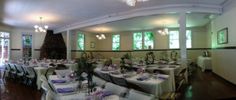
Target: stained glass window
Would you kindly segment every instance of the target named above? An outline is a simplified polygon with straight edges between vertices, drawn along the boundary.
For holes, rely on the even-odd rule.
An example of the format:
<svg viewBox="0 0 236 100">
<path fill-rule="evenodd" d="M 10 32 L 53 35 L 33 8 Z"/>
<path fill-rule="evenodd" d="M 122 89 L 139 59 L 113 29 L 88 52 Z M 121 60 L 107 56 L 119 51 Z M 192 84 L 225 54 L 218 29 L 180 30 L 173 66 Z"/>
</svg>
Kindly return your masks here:
<svg viewBox="0 0 236 100">
<path fill-rule="evenodd" d="M 149 49 L 149 45 L 152 49 L 154 46 L 154 36 L 152 32 L 144 32 L 144 49 Z"/>
<path fill-rule="evenodd" d="M 149 49 L 149 47 L 150 45 L 152 49 L 154 46 L 154 36 L 152 32 L 142 32 L 144 33 L 140 32 L 136 32 L 138 33 L 133 33 L 133 49 L 136 50 L 145 49 Z"/>
<path fill-rule="evenodd" d="M 112 50 L 120 50 L 120 35 L 112 35 Z"/>
<path fill-rule="evenodd" d="M 179 48 L 179 31 L 169 31 L 169 48 L 173 49 L 174 48 Z M 191 48 L 192 46 L 191 32 L 192 31 L 188 30 L 186 32 L 186 46 L 187 48 Z"/>
<path fill-rule="evenodd" d="M 142 37 L 143 39 L 142 35 L 143 37 L 142 32 L 136 32 L 138 33 L 133 33 L 133 48 L 134 50 L 138 50 L 142 49 Z"/>
<path fill-rule="evenodd" d="M 30 59 L 32 56 L 32 35 L 30 34 L 22 34 L 22 38 L 23 42 L 22 40 L 23 44 L 22 42 L 23 50 L 23 58 L 26 59 Z"/>
<path fill-rule="evenodd" d="M 80 33 L 78 33 L 77 46 L 79 50 L 84 50 L 84 38 L 85 38 L 84 34 Z"/>
</svg>

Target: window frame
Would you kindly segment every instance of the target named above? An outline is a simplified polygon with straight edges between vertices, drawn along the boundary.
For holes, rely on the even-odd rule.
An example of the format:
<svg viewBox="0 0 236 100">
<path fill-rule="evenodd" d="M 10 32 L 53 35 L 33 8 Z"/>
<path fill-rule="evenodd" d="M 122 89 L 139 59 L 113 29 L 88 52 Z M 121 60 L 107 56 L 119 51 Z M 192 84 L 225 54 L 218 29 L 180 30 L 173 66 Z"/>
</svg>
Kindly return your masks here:
<svg viewBox="0 0 236 100">
<path fill-rule="evenodd" d="M 192 30 L 191 30 L 186 30 L 186 35 L 185 33 L 186 39 L 186 48 L 192 48 Z M 180 48 L 179 37 L 179 30 L 170 30 L 169 33 L 172 31 L 177 31 L 178 35 L 178 47 L 176 48 L 172 48 L 170 47 L 170 43 L 171 39 L 170 38 L 170 34 L 168 37 L 169 44 L 167 45 L 169 45 L 169 49 L 179 49 Z M 189 31 L 190 33 L 190 45 L 191 43 L 190 47 L 187 47 L 187 42 L 188 44 L 187 40 L 188 42 L 187 33 Z M 176 39 L 175 38 L 175 40 L 176 40 Z"/>
<path fill-rule="evenodd" d="M 76 42 L 77 46 L 77 50 L 85 50 L 85 34 L 81 32 L 77 32 L 77 41 Z M 79 34 L 82 34 L 83 36 L 83 49 L 80 48 L 79 39 Z"/>
<path fill-rule="evenodd" d="M 119 34 L 112 34 L 112 51 L 117 51 L 121 50 L 121 40 L 120 42 L 121 38 L 121 35 Z M 113 43 L 119 43 L 119 49 L 117 50 L 113 50 Z M 119 42 L 113 42 L 113 36 L 116 36 L 114 35 L 119 35 Z"/>
<path fill-rule="evenodd" d="M 152 42 L 153 40 L 153 45 L 152 50 L 155 46 L 155 35 L 153 31 L 143 31 L 139 32 L 133 32 L 132 36 L 133 40 L 132 43 L 133 41 L 132 45 L 133 43 L 132 48 L 134 50 L 146 50 L 150 48 L 145 48 L 145 33 L 148 32 L 152 33 L 153 34 L 153 38 Z M 142 47 L 141 45 L 141 49 L 135 49 L 134 46 L 135 43 L 134 38 L 134 34 L 136 33 L 141 33 L 142 34 L 141 38 L 142 38 L 141 43 Z M 139 42 L 140 42 L 140 41 L 139 40 Z M 137 42 L 136 41 L 136 43 L 137 43 Z"/>
</svg>

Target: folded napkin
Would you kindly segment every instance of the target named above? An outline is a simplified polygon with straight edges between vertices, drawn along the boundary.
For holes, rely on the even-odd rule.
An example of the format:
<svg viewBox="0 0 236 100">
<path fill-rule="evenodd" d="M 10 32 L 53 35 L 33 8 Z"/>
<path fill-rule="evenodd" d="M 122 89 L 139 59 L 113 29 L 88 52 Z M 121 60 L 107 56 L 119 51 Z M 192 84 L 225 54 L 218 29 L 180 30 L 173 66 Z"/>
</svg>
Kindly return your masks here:
<svg viewBox="0 0 236 100">
<path fill-rule="evenodd" d="M 149 79 L 149 77 L 147 76 L 143 76 L 138 78 L 137 79 L 137 80 L 142 81 Z"/>
<path fill-rule="evenodd" d="M 102 95 L 100 96 L 104 97 L 109 96 L 114 94 L 110 91 L 103 91 Z"/>
<path fill-rule="evenodd" d="M 51 80 L 52 83 L 65 83 L 67 81 L 65 80 Z"/>
<path fill-rule="evenodd" d="M 58 88 L 57 91 L 59 93 L 69 93 L 74 92 L 74 89 L 71 87 L 67 87 L 69 88 Z"/>
<path fill-rule="evenodd" d="M 160 79 L 164 80 L 168 79 L 168 77 L 163 75 L 157 75 L 157 78 Z"/>
</svg>

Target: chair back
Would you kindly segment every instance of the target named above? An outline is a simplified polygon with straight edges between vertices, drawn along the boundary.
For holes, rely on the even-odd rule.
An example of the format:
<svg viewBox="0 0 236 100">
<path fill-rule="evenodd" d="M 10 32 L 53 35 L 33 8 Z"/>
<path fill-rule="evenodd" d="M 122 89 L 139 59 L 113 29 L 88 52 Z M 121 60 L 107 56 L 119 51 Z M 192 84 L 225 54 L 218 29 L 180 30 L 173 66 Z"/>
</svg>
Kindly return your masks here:
<svg viewBox="0 0 236 100">
<path fill-rule="evenodd" d="M 52 91 L 47 81 L 43 81 L 41 85 L 41 87 L 44 91 L 46 94 L 50 89 Z"/>
<path fill-rule="evenodd" d="M 12 72 L 16 72 L 17 71 L 15 66 L 13 65 L 15 64 L 9 64 L 10 68 Z"/>
<path fill-rule="evenodd" d="M 55 68 L 53 67 L 49 67 L 51 68 L 48 68 L 45 74 L 46 79 L 48 80 L 49 75 L 51 75 L 55 74 Z"/>
<path fill-rule="evenodd" d="M 49 90 L 46 95 L 46 99 L 44 100 L 55 100 L 56 95 L 55 94 L 53 91 Z"/>
<path fill-rule="evenodd" d="M 16 64 L 15 67 L 18 73 L 24 73 L 24 69 L 19 65 Z"/>
<path fill-rule="evenodd" d="M 36 78 L 36 73 L 33 67 L 29 67 L 25 68 L 28 75 L 34 77 L 32 78 Z"/>
<path fill-rule="evenodd" d="M 3 64 L 5 65 L 5 69 L 6 71 L 10 71 L 10 69 L 11 69 L 9 64 L 7 63 Z"/>
<path fill-rule="evenodd" d="M 150 94 L 145 93 L 140 91 L 137 91 L 132 89 L 129 91 L 128 100 L 154 100 L 154 96 Z"/>
</svg>

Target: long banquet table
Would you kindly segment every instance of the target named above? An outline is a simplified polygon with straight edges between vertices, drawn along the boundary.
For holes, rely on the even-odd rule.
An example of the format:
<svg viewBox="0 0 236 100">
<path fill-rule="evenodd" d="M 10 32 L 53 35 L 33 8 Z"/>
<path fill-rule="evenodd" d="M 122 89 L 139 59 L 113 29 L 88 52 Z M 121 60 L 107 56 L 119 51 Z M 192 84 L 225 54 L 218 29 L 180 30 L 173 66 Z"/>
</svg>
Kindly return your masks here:
<svg viewBox="0 0 236 100">
<path fill-rule="evenodd" d="M 138 78 L 142 75 L 137 74 L 131 77 L 125 78 L 127 81 L 135 84 L 139 86 L 150 93 L 151 93 L 157 97 L 161 96 L 162 93 L 166 92 L 170 92 L 169 88 L 170 88 L 168 84 L 170 83 L 169 75 L 161 75 L 167 79 L 158 79 L 150 78 L 147 80 L 140 81 L 136 79 Z M 120 77 L 124 78 L 122 74 L 116 75 L 110 73 L 115 71 L 104 71 L 100 69 L 102 68 L 96 68 L 94 71 L 97 73 L 104 73 L 109 74 L 114 77 Z"/>
<path fill-rule="evenodd" d="M 49 81 L 49 83 L 52 87 L 55 90 L 56 90 L 60 88 L 62 89 L 63 88 L 71 88 L 75 89 L 75 92 L 69 93 L 63 94 L 65 93 L 57 93 L 57 91 L 55 91 L 56 94 L 55 98 L 53 99 L 60 100 L 94 100 L 92 99 L 88 99 L 89 96 L 85 87 L 85 90 L 78 89 L 78 86 L 79 82 L 77 81 L 73 81 L 65 83 L 57 84 L 59 83 L 54 84 L 50 81 L 55 80 L 60 80 L 60 78 L 56 75 L 50 75 L 49 78 L 48 83 Z M 116 95 L 113 95 L 109 96 L 102 100 L 121 100 L 118 98 L 120 97 Z M 84 82 L 86 82 L 85 80 Z"/>
</svg>

